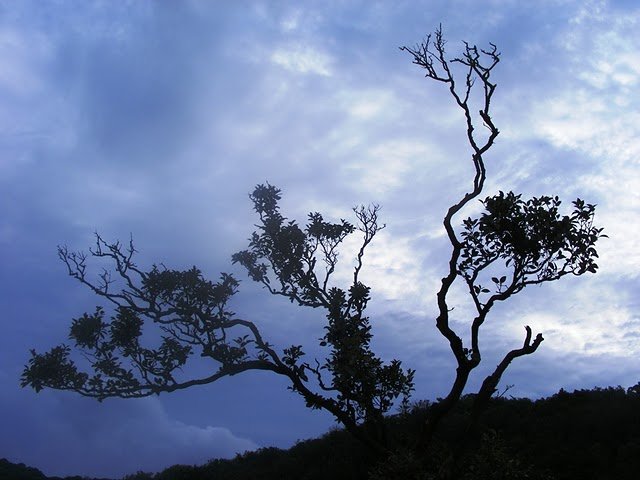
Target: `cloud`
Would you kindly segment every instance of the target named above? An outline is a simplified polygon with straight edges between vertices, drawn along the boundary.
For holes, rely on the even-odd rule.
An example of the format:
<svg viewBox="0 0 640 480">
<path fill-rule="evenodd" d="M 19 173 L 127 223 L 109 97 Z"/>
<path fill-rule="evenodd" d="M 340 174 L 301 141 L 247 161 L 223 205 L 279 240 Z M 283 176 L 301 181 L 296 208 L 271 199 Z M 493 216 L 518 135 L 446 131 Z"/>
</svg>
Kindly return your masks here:
<svg viewBox="0 0 640 480">
<path fill-rule="evenodd" d="M 1 438 L 3 455 L 15 462 L 23 462 L 40 469 L 48 475 L 79 475 L 117 478 L 138 471 L 158 471 L 174 464 L 201 464 L 213 458 L 227 458 L 258 447 L 252 440 L 236 436 L 227 428 L 204 425 L 191 425 L 171 419 L 157 398 L 124 401 L 108 400 L 100 404 L 96 400 L 79 398 L 72 395 L 44 393 L 36 397 L 32 392 L 21 391 L 16 394 L 4 394 L 0 399 L 4 416 L 3 428 L 14 433 L 9 439 L 6 435 Z"/>
<path fill-rule="evenodd" d="M 635 236 L 634 223 L 628 219 L 636 217 L 640 208 L 640 195 L 637 187 L 640 183 L 640 171 L 637 160 L 640 156 L 640 104 L 636 93 L 640 80 L 639 59 L 640 42 L 635 34 L 640 23 L 640 12 L 628 13 L 622 16 L 607 10 L 604 2 L 593 2 L 578 13 L 568 31 L 557 37 L 566 59 L 564 76 L 565 82 L 535 108 L 535 115 L 538 120 L 534 128 L 538 136 L 546 139 L 559 148 L 575 151 L 585 159 L 582 168 L 571 174 L 577 191 L 589 192 L 600 205 L 597 215 L 597 222 L 603 226 L 610 239 L 601 242 L 603 272 L 618 275 L 635 275 L 640 267 L 640 253 L 633 245 Z M 606 23 L 607 29 L 598 28 Z"/>
<path fill-rule="evenodd" d="M 310 73 L 325 76 L 331 76 L 331 59 L 327 54 L 307 45 L 296 43 L 277 48 L 271 55 L 270 59 L 275 64 L 285 68 L 289 71 L 296 73 L 306 74 Z"/>
<path fill-rule="evenodd" d="M 5 98 L 23 98 L 32 95 L 42 89 L 42 81 L 38 73 L 38 65 L 49 61 L 52 53 L 50 43 L 43 34 L 25 35 L 20 30 L 7 28 L 0 31 L 0 56 L 6 62 L 5 67 L 0 75 L 0 91 Z"/>
</svg>

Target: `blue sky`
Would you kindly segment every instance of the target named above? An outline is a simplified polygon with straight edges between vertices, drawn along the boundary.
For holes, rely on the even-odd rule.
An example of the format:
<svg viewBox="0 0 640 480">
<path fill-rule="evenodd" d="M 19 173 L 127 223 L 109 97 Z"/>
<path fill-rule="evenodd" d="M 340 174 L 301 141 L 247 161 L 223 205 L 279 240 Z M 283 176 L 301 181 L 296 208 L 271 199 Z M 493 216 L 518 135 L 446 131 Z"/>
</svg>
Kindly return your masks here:
<svg viewBox="0 0 640 480">
<path fill-rule="evenodd" d="M 374 289 L 370 312 L 377 352 L 417 370 L 415 400 L 444 395 L 453 375 L 452 357 L 434 325 L 435 293 L 446 266 L 447 242 L 440 224 L 445 209 L 469 186 L 472 176 L 461 116 L 441 84 L 429 83 L 397 46 L 415 44 L 442 22 L 450 53 L 458 53 L 462 39 L 481 45 L 496 42 L 503 58 L 495 73 L 494 121 L 502 133 L 487 157 L 487 194 L 507 189 L 530 195 L 559 194 L 567 206 L 577 195 L 598 204 L 597 220 L 611 237 L 600 242 L 599 274 L 532 288 L 498 308 L 483 329 L 484 358 L 470 388 L 510 349 L 521 345 L 525 324 L 546 337 L 537 354 L 516 361 L 501 383 L 514 385 L 510 394 L 536 398 L 564 389 L 638 383 L 640 344 L 640 253 L 636 236 L 640 207 L 640 9 L 630 1 L 447 1 L 203 2 L 145 2 L 25 1 L 0 3 L 0 284 L 0 310 L 4 331 L 0 341 L 0 456 L 40 468 L 47 474 L 119 476 L 139 470 L 155 471 L 175 463 L 192 464 L 262 446 L 288 447 L 298 440 L 321 434 L 334 424 L 326 413 L 309 411 L 279 378 L 253 373 L 158 398 L 98 402 L 68 393 L 20 389 L 19 378 L 31 347 L 41 351 L 66 340 L 70 319 L 93 309 L 98 299 L 68 277 L 56 254 L 57 244 L 87 250 L 97 230 L 108 240 L 135 238 L 141 266 L 162 262 L 172 269 L 197 265 L 213 280 L 220 271 L 234 272 L 243 282 L 232 308 L 257 323 L 268 340 L 280 347 L 313 342 L 322 333 L 322 314 L 299 310 L 260 289 L 229 261 L 232 253 L 245 247 L 255 221 L 247 195 L 257 183 L 268 181 L 284 190 L 283 211 L 302 222 L 310 210 L 334 218 L 349 218 L 353 205 L 379 202 L 386 227 L 368 251 L 362 279 Z M 346 243 L 338 276 L 346 280 L 355 243 Z M 456 305 L 455 325 L 463 329 L 469 310 Z"/>
</svg>

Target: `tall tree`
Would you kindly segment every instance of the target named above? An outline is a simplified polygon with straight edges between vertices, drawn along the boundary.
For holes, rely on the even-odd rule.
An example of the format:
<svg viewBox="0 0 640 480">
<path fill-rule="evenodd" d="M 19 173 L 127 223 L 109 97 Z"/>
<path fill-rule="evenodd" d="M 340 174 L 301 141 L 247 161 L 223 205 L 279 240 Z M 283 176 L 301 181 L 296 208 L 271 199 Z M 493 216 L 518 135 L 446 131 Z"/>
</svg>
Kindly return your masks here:
<svg viewBox="0 0 640 480">
<path fill-rule="evenodd" d="M 443 222 L 451 247 L 447 271 L 437 295 L 438 315 L 436 319 L 437 329 L 447 340 L 457 363 L 455 379 L 447 396 L 433 406 L 426 424 L 422 442 L 428 443 L 437 425 L 460 399 L 472 370 L 480 364 L 482 358 L 479 342 L 479 332 L 493 306 L 517 294 L 527 286 L 553 281 L 570 274 L 578 276 L 588 272 L 595 273 L 598 267 L 594 260 L 598 257 L 595 245 L 604 230 L 593 225 L 595 206 L 577 198 L 569 215 L 561 215 L 559 209 L 561 202 L 558 196 L 542 196 L 524 200 L 520 194 L 499 192 L 482 200 L 484 210 L 478 218 L 467 218 L 462 221 L 462 228 L 457 232 L 452 221 L 463 208 L 482 194 L 486 177 L 485 157 L 500 132 L 491 118 L 492 99 L 497 85 L 490 78 L 501 57 L 495 44 L 485 50 L 464 42 L 463 55 L 449 60 L 445 51 L 446 42 L 440 28 L 417 46 L 400 48 L 412 56 L 414 63 L 426 71 L 426 77 L 446 85 L 457 106 L 462 110 L 466 124 L 466 137 L 471 150 L 471 160 L 474 172 L 472 188 L 448 209 Z M 491 374 L 486 377 L 476 396 L 473 412 L 474 420 L 494 393 L 503 374 L 514 359 L 534 353 L 544 339 L 539 332 L 534 339 L 530 326 L 525 326 L 526 335 L 522 346 L 507 352 Z M 450 325 L 450 290 L 456 280 L 462 280 L 475 310 L 475 316 L 470 321 L 470 345 L 466 346 L 461 337 Z M 486 128 L 484 136 L 475 130 L 478 123 Z M 477 115 L 472 109 L 472 103 L 480 106 Z M 461 74 L 457 79 L 454 73 L 456 67 Z"/>
<path fill-rule="evenodd" d="M 209 383 L 250 370 L 265 370 L 287 378 L 290 389 L 302 396 L 309 408 L 327 410 L 351 433 L 379 456 L 389 451 L 383 418 L 399 397 L 408 398 L 413 389 L 414 370 L 405 370 L 398 359 L 386 363 L 371 350 L 371 324 L 365 312 L 370 298 L 370 288 L 360 279 L 366 250 L 383 226 L 378 219 L 378 205 L 354 208 L 355 223 L 327 221 L 319 212 L 310 213 L 304 227 L 280 212 L 281 190 L 268 184 L 258 185 L 249 197 L 260 220 L 247 249 L 232 255 L 232 261 L 244 267 L 251 279 L 261 284 L 268 292 L 301 306 L 325 311 L 325 335 L 317 341 L 327 354 L 322 358 L 309 359 L 301 344 L 279 349 L 266 340 L 256 323 L 238 316 L 228 308 L 229 299 L 238 292 L 238 280 L 224 272 L 216 282 L 205 279 L 197 267 L 182 272 L 155 265 L 145 271 L 134 262 L 134 244 L 109 243 L 97 234 L 95 247 L 87 254 L 59 247 L 58 253 L 70 275 L 107 302 L 110 311 L 101 306 L 72 320 L 69 337 L 72 346 L 62 344 L 43 354 L 34 351 L 22 375 L 22 386 L 68 390 L 101 400 L 110 397 L 143 397 Z M 402 47 L 426 73 L 426 77 L 444 84 L 466 121 L 466 139 L 471 149 L 472 187 L 446 211 L 443 222 L 452 251 L 437 296 L 436 328 L 446 338 L 457 363 L 455 379 L 448 394 L 431 408 L 417 447 L 421 452 L 428 448 L 436 427 L 462 396 L 471 372 L 481 363 L 479 332 L 493 306 L 515 295 L 527 286 L 553 281 L 570 274 L 577 276 L 597 270 L 595 245 L 603 230 L 593 225 L 594 206 L 577 198 L 570 213 L 561 216 L 559 197 L 544 196 L 525 199 L 510 191 L 483 198 L 484 211 L 476 218 L 463 219 L 460 227 L 455 226 L 461 210 L 482 193 L 486 177 L 485 157 L 499 133 L 490 113 L 496 85 L 491 78 L 501 56 L 493 44 L 487 50 L 465 43 L 461 56 L 448 59 L 441 28 L 415 47 Z M 535 352 L 544 338 L 527 327 L 523 345 L 508 352 L 476 394 L 472 420 L 482 411 L 512 360 Z M 450 323 L 450 292 L 455 281 L 463 282 L 476 313 L 470 320 L 470 345 L 466 345 Z M 334 279 L 340 243 L 355 233 L 361 238 L 349 284 L 340 287 Z M 194 355 L 206 358 L 213 364 L 210 375 L 186 379 L 182 369 Z M 111 260 L 114 269 L 89 277 L 87 260 L 91 256 Z M 141 339 L 153 326 L 158 333 L 154 348 Z M 87 371 L 81 370 L 72 356 L 72 348 L 82 353 Z M 478 123 L 486 128 L 478 133 Z M 471 106 L 477 102 L 479 113 Z"/>
</svg>

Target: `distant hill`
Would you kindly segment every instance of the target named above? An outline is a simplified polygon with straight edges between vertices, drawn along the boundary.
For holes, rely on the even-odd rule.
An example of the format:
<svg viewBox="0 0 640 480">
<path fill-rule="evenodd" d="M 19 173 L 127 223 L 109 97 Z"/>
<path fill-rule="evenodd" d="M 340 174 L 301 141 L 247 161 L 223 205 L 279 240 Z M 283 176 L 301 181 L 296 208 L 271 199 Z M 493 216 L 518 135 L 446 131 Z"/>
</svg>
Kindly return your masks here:
<svg viewBox="0 0 640 480">
<path fill-rule="evenodd" d="M 0 480 L 110 480 L 108 479 L 92 479 L 88 477 L 76 476 L 62 477 L 48 477 L 39 470 L 33 467 L 29 467 L 22 463 L 13 463 L 4 458 L 0 460 Z"/>
<path fill-rule="evenodd" d="M 29 467 L 21 463 L 17 464 L 14 464 L 5 459 L 0 459 L 0 480 L 12 480 L 16 479 L 27 480 L 46 480 L 47 478 L 41 471 L 35 468 Z"/>
<path fill-rule="evenodd" d="M 569 392 L 563 390 L 548 398 L 537 400 L 513 398 L 494 398 L 482 420 L 483 441 L 479 449 L 466 457 L 464 480 L 498 479 L 563 480 L 636 480 L 640 477 L 640 384 L 626 390 L 620 387 L 599 388 Z M 157 474 L 139 472 L 126 476 L 125 480 L 352 480 L 367 479 L 368 471 L 375 470 L 373 459 L 344 431 L 334 430 L 319 438 L 300 442 L 288 450 L 266 448 L 240 455 L 230 460 L 213 460 L 202 466 L 175 465 Z M 402 452 L 402 446 L 411 442 L 430 402 L 418 402 L 411 410 L 388 418 L 391 438 L 400 450 L 393 460 L 401 471 L 409 462 Z M 459 438 L 472 399 L 468 397 L 463 400 L 441 429 L 434 454 L 434 469 Z M 47 480 L 46 476 L 36 469 L 2 460 L 0 464 L 0 480 Z M 373 473 L 374 480 L 385 480 L 390 477 Z M 68 477 L 64 480 L 81 480 L 82 477 Z M 427 474 L 421 478 L 436 478 Z"/>
</svg>

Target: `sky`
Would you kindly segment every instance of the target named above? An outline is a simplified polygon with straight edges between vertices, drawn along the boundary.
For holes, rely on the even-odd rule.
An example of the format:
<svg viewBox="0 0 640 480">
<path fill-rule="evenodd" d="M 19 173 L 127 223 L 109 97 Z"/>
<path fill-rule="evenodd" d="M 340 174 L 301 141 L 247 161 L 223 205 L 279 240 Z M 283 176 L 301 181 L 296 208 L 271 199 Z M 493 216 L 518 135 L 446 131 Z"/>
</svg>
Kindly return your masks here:
<svg viewBox="0 0 640 480">
<path fill-rule="evenodd" d="M 528 289 L 496 308 L 482 330 L 483 362 L 468 385 L 470 393 L 508 350 L 522 345 L 525 324 L 546 337 L 536 354 L 515 360 L 500 384 L 516 397 L 540 398 L 559 391 L 613 385 L 628 387 L 640 382 L 640 251 L 637 236 L 640 200 L 640 9 L 635 1 L 547 0 L 524 2 L 507 0 L 286 2 L 282 1 L 46 1 L 0 2 L 0 317 L 0 457 L 39 468 L 46 474 L 117 477 L 140 470 L 157 471 L 173 464 L 197 464 L 263 446 L 289 447 L 298 440 L 318 436 L 336 425 L 328 414 L 309 410 L 282 380 L 265 373 L 249 373 L 185 391 L 137 400 L 91 400 L 71 393 L 20 389 L 19 379 L 32 347 L 41 352 L 66 340 L 71 319 L 94 309 L 100 300 L 68 276 L 56 253 L 57 245 L 87 251 L 97 230 L 108 241 L 135 239 L 139 266 L 199 267 L 211 280 L 228 271 L 243 281 L 232 310 L 257 324 L 267 340 L 280 348 L 303 343 L 312 351 L 324 326 L 321 312 L 299 309 L 255 286 L 229 257 L 246 246 L 256 220 L 248 194 L 256 184 L 267 181 L 283 190 L 282 213 L 303 223 L 311 210 L 333 219 L 353 219 L 352 206 L 377 202 L 386 226 L 368 250 L 361 279 L 373 288 L 370 314 L 376 352 L 384 359 L 397 358 L 416 371 L 415 401 L 446 395 L 455 371 L 452 356 L 435 327 L 435 296 L 450 251 L 441 224 L 443 213 L 469 186 L 473 176 L 462 116 L 442 84 L 428 81 L 399 46 L 416 44 L 441 23 L 451 55 L 459 53 L 463 40 L 484 47 L 493 42 L 503 54 L 494 74 L 493 121 L 502 133 L 485 158 L 488 172 L 485 194 L 513 190 L 527 196 L 559 194 L 567 208 L 577 196 L 597 205 L 596 219 L 610 238 L 599 241 L 599 272 Z M 347 282 L 357 241 L 345 243 L 336 280 Z M 463 332 L 470 315 L 460 296 L 454 296 L 453 325 Z"/>
</svg>

